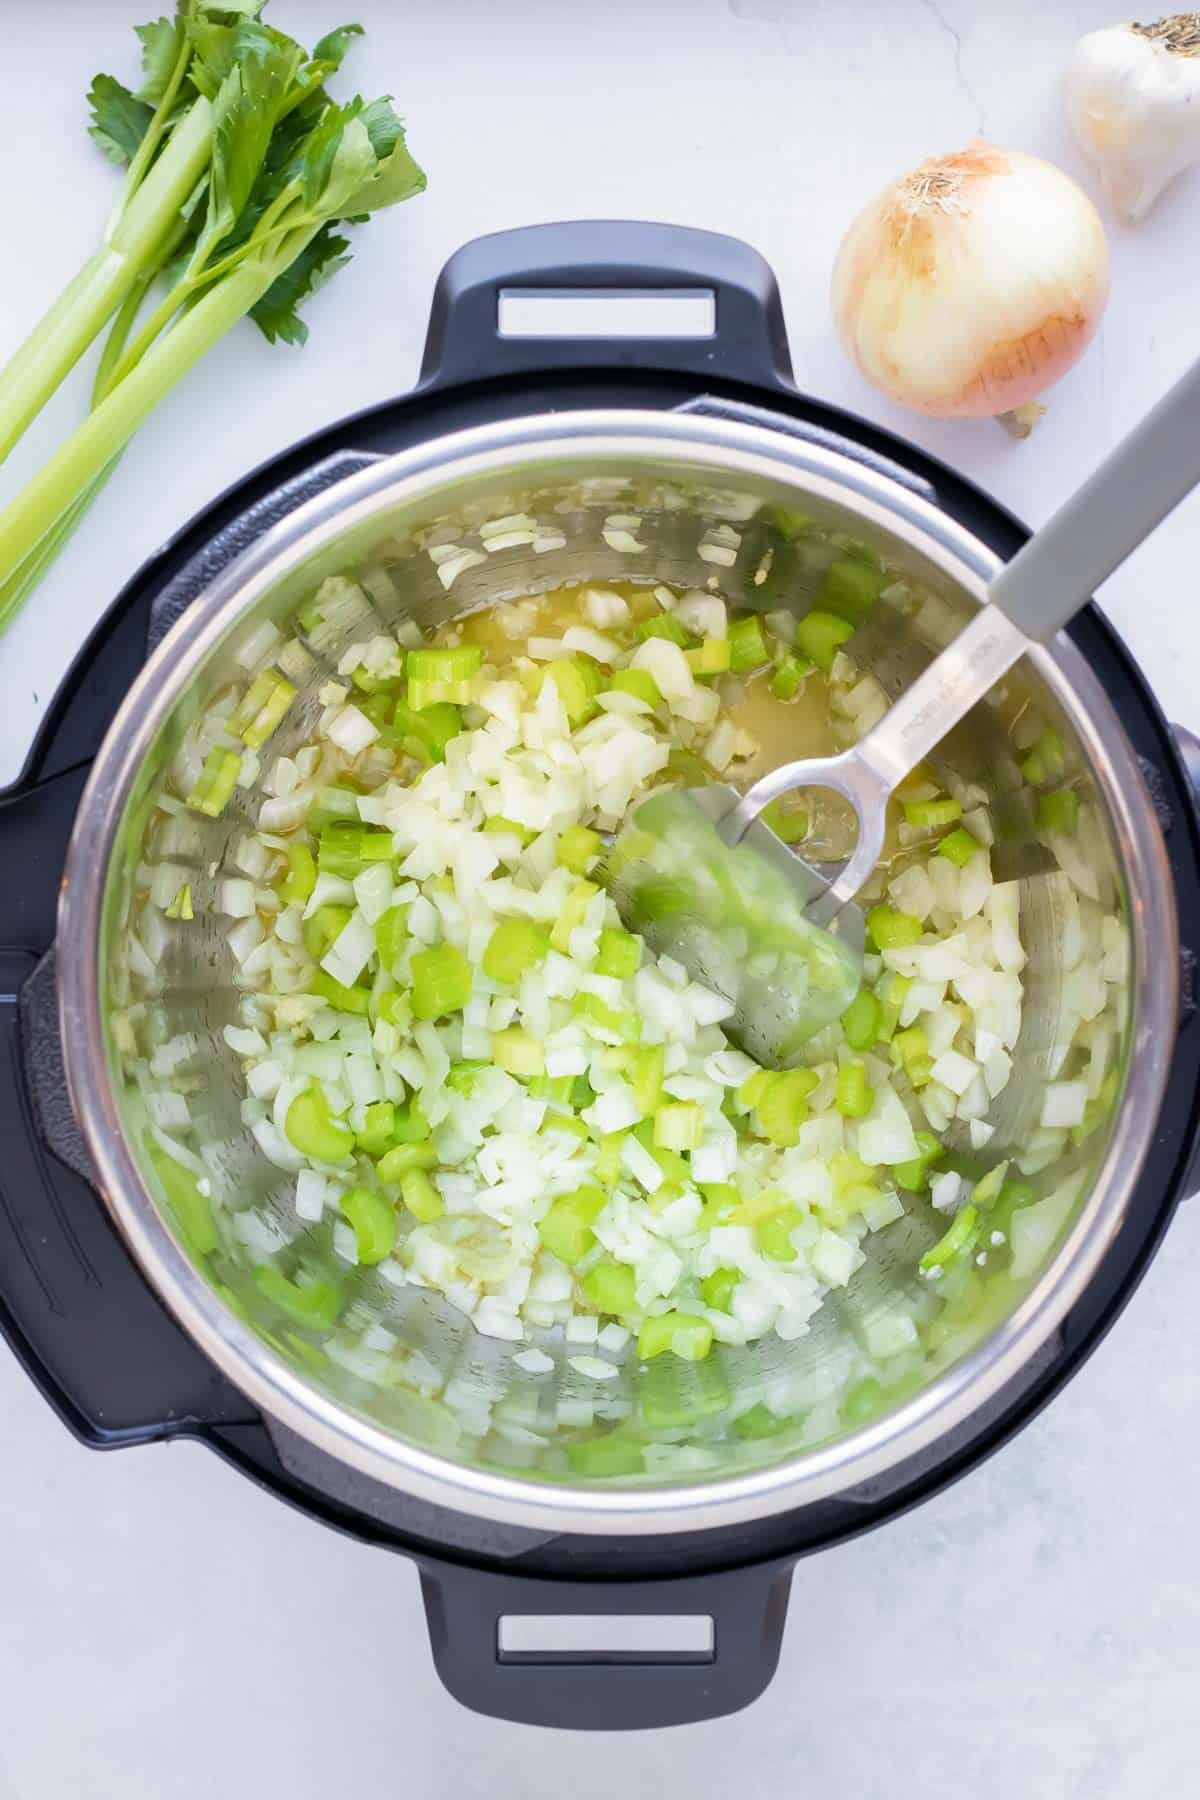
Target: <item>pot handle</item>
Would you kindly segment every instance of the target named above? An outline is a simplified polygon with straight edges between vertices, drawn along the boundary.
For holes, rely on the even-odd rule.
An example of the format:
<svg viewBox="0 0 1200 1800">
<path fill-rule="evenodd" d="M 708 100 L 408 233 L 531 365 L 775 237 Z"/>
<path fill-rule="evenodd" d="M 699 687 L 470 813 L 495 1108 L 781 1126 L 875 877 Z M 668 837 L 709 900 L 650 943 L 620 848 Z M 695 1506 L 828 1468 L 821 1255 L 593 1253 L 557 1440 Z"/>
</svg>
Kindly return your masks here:
<svg viewBox="0 0 1200 1800">
<path fill-rule="evenodd" d="M 511 1722 L 578 1730 L 632 1730 L 693 1723 L 728 1715 L 755 1700 L 769 1684 L 777 1666 L 790 1591 L 791 1563 L 632 1583 L 551 1579 L 421 1559 L 421 1583 L 435 1665 L 446 1690 L 471 1710 Z"/>
<path fill-rule="evenodd" d="M 1200 738 L 1188 728 L 1174 723 L 1170 729 L 1182 769 L 1200 815 Z M 1200 1129 L 1197 1129 L 1180 1189 L 1184 1199 L 1200 1195 Z M 1195 1009 L 1200 1000 L 1196 990 L 1200 975 L 1194 955 L 1186 951 L 1183 972 L 1185 1007 Z"/>
<path fill-rule="evenodd" d="M 436 283 L 419 386 L 440 387 L 509 375 L 566 368 L 651 369 L 791 389 L 792 371 L 777 281 L 765 259 L 744 242 L 729 236 L 682 226 L 632 221 L 574 221 L 527 227 L 476 238 L 457 251 L 444 266 Z"/>
</svg>

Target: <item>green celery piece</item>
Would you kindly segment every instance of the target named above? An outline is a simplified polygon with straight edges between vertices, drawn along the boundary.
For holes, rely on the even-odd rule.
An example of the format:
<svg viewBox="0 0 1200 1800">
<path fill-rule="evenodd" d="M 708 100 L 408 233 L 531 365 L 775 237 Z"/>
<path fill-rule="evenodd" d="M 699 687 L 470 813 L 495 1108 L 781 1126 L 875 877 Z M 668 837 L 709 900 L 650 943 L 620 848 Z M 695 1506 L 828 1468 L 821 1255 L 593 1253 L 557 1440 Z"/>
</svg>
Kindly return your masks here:
<svg viewBox="0 0 1200 1800">
<path fill-rule="evenodd" d="M 288 870 L 281 887 L 281 898 L 286 905 L 304 904 L 312 894 L 316 882 L 317 868 L 311 851 L 305 843 L 294 841 L 287 846 Z"/>
<path fill-rule="evenodd" d="M 669 1351 L 685 1362 L 699 1362 L 709 1355 L 713 1341 L 712 1325 L 700 1315 L 669 1312 L 647 1317 L 638 1335 L 637 1350 L 640 1359 L 645 1362 Z"/>
<path fill-rule="evenodd" d="M 275 669 L 266 669 L 256 676 L 229 720 L 227 725 L 230 735 L 237 737 L 251 749 L 260 748 L 282 722 L 296 695 L 296 687 Z"/>
<path fill-rule="evenodd" d="M 392 973 L 408 939 L 407 922 L 407 905 L 398 905 L 388 908 L 376 921 L 374 927 L 375 945 L 381 967 Z"/>
<path fill-rule="evenodd" d="M 906 803 L 903 808 L 906 824 L 921 829 L 939 829 L 956 821 L 961 817 L 962 808 L 959 802 L 950 797 L 932 800 Z"/>
<path fill-rule="evenodd" d="M 576 729 L 595 716 L 599 709 L 595 699 L 601 689 L 602 679 L 598 666 L 583 657 L 556 658 L 545 666 L 542 679 L 550 681 L 556 687 L 571 728 Z"/>
<path fill-rule="evenodd" d="M 151 1134 L 147 1133 L 144 1140 L 147 1152 L 171 1212 L 188 1247 L 194 1255 L 205 1256 L 217 1248 L 218 1238 L 210 1201 L 200 1190 L 195 1176 L 159 1145 Z"/>
<path fill-rule="evenodd" d="M 407 660 L 407 672 L 410 679 L 441 681 L 469 680 L 482 669 L 483 651 L 479 645 L 468 644 L 459 646 L 415 649 L 409 652 Z"/>
<path fill-rule="evenodd" d="M 526 918 L 515 917 L 503 920 L 497 925 L 485 949 L 482 960 L 483 973 L 490 979 L 508 985 L 515 985 L 527 971 L 547 955 L 550 945 L 545 931 Z"/>
<path fill-rule="evenodd" d="M 447 943 L 414 954 L 411 959 L 413 1014 L 420 1020 L 436 1019 L 461 1010 L 472 996 L 472 975 L 470 965 L 460 949 Z"/>
<path fill-rule="evenodd" d="M 589 902 L 600 891 L 597 885 L 589 881 L 581 880 L 574 886 L 564 902 L 562 910 L 551 929 L 550 938 L 551 946 L 562 954 L 569 954 L 569 942 L 571 934 L 583 921 Z"/>
<path fill-rule="evenodd" d="M 545 1056 L 542 1044 L 522 1027 L 513 1026 L 492 1033 L 491 1043 L 493 1060 L 497 1066 L 518 1080 L 529 1080 L 545 1071 Z"/>
<path fill-rule="evenodd" d="M 642 948 L 641 940 L 633 934 L 614 928 L 605 928 L 600 932 L 595 968 L 595 972 L 601 975 L 621 979 L 629 977 L 635 973 L 640 965 Z"/>
<path fill-rule="evenodd" d="M 711 1309 L 724 1312 L 730 1312 L 730 1304 L 734 1290 L 742 1279 L 739 1270 L 721 1267 L 701 1280 L 701 1295 L 705 1305 Z"/>
<path fill-rule="evenodd" d="M 377 1177 L 387 1185 L 402 1184 L 404 1176 L 414 1169 L 431 1170 L 438 1166 L 438 1154 L 430 1141 L 396 1143 L 380 1157 L 376 1167 Z"/>
<path fill-rule="evenodd" d="M 976 838 L 965 828 L 959 828 L 947 834 L 937 845 L 937 852 L 949 860 L 958 867 L 964 867 L 982 846 Z"/>
<path fill-rule="evenodd" d="M 598 1312 L 618 1317 L 632 1312 L 636 1305 L 636 1275 L 631 1266 L 613 1261 L 602 1261 L 593 1265 L 580 1283 L 586 1297 Z"/>
<path fill-rule="evenodd" d="M 882 1407 L 884 1396 L 882 1386 L 875 1377 L 865 1377 L 846 1394 L 841 1409 L 843 1420 L 848 1424 L 860 1424 L 876 1414 Z"/>
<path fill-rule="evenodd" d="M 584 876 L 602 850 L 602 841 L 599 833 L 580 825 L 569 826 L 562 834 L 557 845 L 556 855 L 558 863 L 577 875 Z"/>
<path fill-rule="evenodd" d="M 187 805 L 214 819 L 221 816 L 236 786 L 241 766 L 241 758 L 236 751 L 214 747 L 208 754 L 197 782 L 187 797 Z"/>
<path fill-rule="evenodd" d="M 369 1104 L 366 1108 L 363 1125 L 357 1134 L 357 1148 L 368 1156 L 381 1157 L 394 1142 L 396 1108 L 394 1102 L 387 1100 Z"/>
<path fill-rule="evenodd" d="M 690 1152 L 699 1146 L 704 1130 L 704 1109 L 696 1102 L 677 1101 L 660 1105 L 654 1117 L 654 1142 L 656 1147 L 677 1153 Z"/>
<path fill-rule="evenodd" d="M 834 562 L 827 571 L 817 596 L 817 605 L 829 614 L 839 615 L 854 625 L 860 624 L 874 607 L 883 588 L 887 586 L 892 578 L 873 565 L 857 557 L 843 557 Z"/>
<path fill-rule="evenodd" d="M 190 884 L 185 883 L 180 886 L 173 899 L 164 910 L 164 917 L 185 922 L 193 921 L 195 915 Z"/>
<path fill-rule="evenodd" d="M 642 642 L 652 638 L 662 638 L 670 641 L 685 649 L 696 644 L 696 639 L 671 613 L 661 613 L 639 623 L 635 628 L 635 637 Z"/>
<path fill-rule="evenodd" d="M 319 1329 L 330 1329 L 336 1322 L 343 1303 L 342 1292 L 331 1283 L 322 1281 L 304 1285 L 291 1281 L 272 1265 L 261 1265 L 254 1270 L 256 1284 L 265 1297 L 299 1324 Z"/>
<path fill-rule="evenodd" d="M 940 1240 L 921 1256 L 919 1266 L 922 1272 L 941 1271 L 970 1252 L 978 1236 L 979 1222 L 978 1209 L 969 1202 L 957 1212 L 949 1229 Z"/>
<path fill-rule="evenodd" d="M 362 986 L 347 986 L 338 982 L 323 969 L 317 969 L 311 978 L 310 991 L 328 1001 L 336 1010 L 363 1016 L 368 1014 L 372 998 L 370 989 Z"/>
<path fill-rule="evenodd" d="M 771 1412 L 763 1402 L 758 1402 L 737 1418 L 733 1423 L 734 1434 L 740 1439 L 751 1441 L 769 1438 L 777 1435 L 793 1421 L 779 1417 Z"/>
<path fill-rule="evenodd" d="M 369 864 L 391 861 L 395 849 L 391 832 L 370 829 L 362 825 L 336 821 L 321 832 L 318 843 L 318 866 L 321 872 L 352 880 Z"/>
<path fill-rule="evenodd" d="M 354 1187 L 342 1195 L 339 1204 L 340 1210 L 354 1230 L 359 1265 L 372 1266 L 384 1260 L 394 1250 L 398 1237 L 398 1221 L 393 1207 L 375 1191 L 362 1187 Z"/>
<path fill-rule="evenodd" d="M 595 1242 L 592 1224 L 606 1203 L 607 1197 L 598 1187 L 585 1187 L 556 1199 L 538 1224 L 538 1234 L 542 1244 L 568 1266 L 572 1266 L 582 1258 Z"/>
<path fill-rule="evenodd" d="M 836 1104 L 838 1112 L 848 1118 L 862 1118 L 869 1114 L 873 1100 L 873 1091 L 867 1080 L 865 1064 L 855 1061 L 847 1061 L 840 1066 L 836 1080 Z"/>
<path fill-rule="evenodd" d="M 433 703 L 417 711 L 401 699 L 396 701 L 392 716 L 394 730 L 399 736 L 403 748 L 427 766 L 445 760 L 446 745 L 463 730 L 461 710 L 448 702 Z"/>
<path fill-rule="evenodd" d="M 302 925 L 302 939 L 305 948 L 314 961 L 320 961 L 352 917 L 352 908 L 336 904 L 326 904 L 318 908 Z"/>
<path fill-rule="evenodd" d="M 815 664 L 806 657 L 787 652 L 781 656 L 771 677 L 770 688 L 774 697 L 785 702 L 793 700 L 809 674 L 813 672 Z"/>
<path fill-rule="evenodd" d="M 602 1137 L 597 1148 L 594 1165 L 595 1180 L 608 1188 L 616 1184 L 620 1177 L 622 1169 L 622 1148 L 627 1132 L 614 1132 Z"/>
<path fill-rule="evenodd" d="M 686 658 L 693 673 L 702 678 L 722 673 L 731 669 L 732 649 L 730 638 L 704 638 L 700 645 L 686 651 Z"/>
<path fill-rule="evenodd" d="M 870 1049 L 877 1039 L 882 1018 L 882 1006 L 875 994 L 862 988 L 840 1018 L 847 1042 L 852 1049 L 863 1051 Z"/>
<path fill-rule="evenodd" d="M 867 911 L 866 922 L 868 933 L 876 948 L 882 951 L 889 949 L 912 946 L 918 942 L 923 934 L 922 922 L 914 915 L 902 913 L 887 905 L 879 905 Z"/>
<path fill-rule="evenodd" d="M 1079 796 L 1073 789 L 1063 789 L 1039 794 L 1037 804 L 1037 822 L 1040 829 L 1059 833 L 1072 834 L 1077 830 L 1079 813 Z"/>
<path fill-rule="evenodd" d="M 830 612 L 818 609 L 808 613 L 797 625 L 797 644 L 802 653 L 826 674 L 830 671 L 837 649 L 853 635 L 853 627 L 844 619 Z"/>
<path fill-rule="evenodd" d="M 349 1126 L 331 1115 L 323 1090 L 319 1084 L 312 1084 L 293 1100 L 286 1115 L 285 1134 L 294 1148 L 318 1161 L 337 1164 L 348 1160 L 355 1146 L 355 1137 Z"/>
<path fill-rule="evenodd" d="M 769 654 L 760 618 L 757 614 L 751 614 L 730 622 L 728 641 L 730 652 L 729 666 L 734 673 L 746 673 L 761 666 L 769 660 Z"/>
<path fill-rule="evenodd" d="M 615 671 L 610 678 L 609 686 L 612 691 L 629 693 L 652 707 L 656 707 L 662 703 L 662 695 L 653 677 L 648 670 L 627 668 Z"/>
<path fill-rule="evenodd" d="M 432 1222 L 444 1214 L 444 1201 L 426 1171 L 419 1167 L 411 1167 L 401 1175 L 400 1182 L 402 1197 L 406 1208 L 422 1223 Z"/>
<path fill-rule="evenodd" d="M 604 1477 L 641 1473 L 644 1467 L 644 1453 L 641 1445 L 622 1435 L 616 1430 L 601 1436 L 567 1445 L 565 1452 L 568 1466 L 573 1474 L 585 1477 Z"/>
<path fill-rule="evenodd" d="M 753 1104 L 760 1132 L 773 1143 L 781 1147 L 789 1147 L 797 1144 L 800 1128 L 808 1117 L 808 1097 L 818 1085 L 818 1078 L 812 1070 L 797 1069 L 777 1072 L 759 1071 L 768 1079 L 755 1087 L 756 1097 Z M 752 1076 L 744 1088 L 756 1081 Z"/>
</svg>

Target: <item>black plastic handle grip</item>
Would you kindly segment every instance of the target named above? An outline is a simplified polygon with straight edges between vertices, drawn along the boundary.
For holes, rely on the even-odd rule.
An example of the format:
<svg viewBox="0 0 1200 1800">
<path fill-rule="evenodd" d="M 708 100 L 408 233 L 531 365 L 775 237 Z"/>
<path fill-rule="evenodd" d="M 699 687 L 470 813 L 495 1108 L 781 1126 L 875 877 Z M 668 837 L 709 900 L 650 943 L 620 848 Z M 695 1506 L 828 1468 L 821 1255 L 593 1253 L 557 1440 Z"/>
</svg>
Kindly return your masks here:
<svg viewBox="0 0 1200 1800">
<path fill-rule="evenodd" d="M 630 1730 L 693 1723 L 728 1715 L 755 1700 L 771 1681 L 778 1662 L 791 1582 L 791 1564 L 772 1564 L 683 1578 L 634 1582 L 563 1581 L 421 1559 L 422 1589 L 436 1669 L 448 1692 L 472 1710 L 511 1722 L 578 1730 Z M 585 1621 L 597 1617 L 612 1620 L 681 1619 L 711 1623 L 711 1648 L 673 1653 L 611 1649 L 599 1653 L 585 1648 Z M 580 1648 L 505 1652 L 501 1622 L 538 1619 L 579 1621 Z"/>
<path fill-rule="evenodd" d="M 529 227 L 477 238 L 456 252 L 443 267 L 435 289 L 420 378 L 422 386 L 442 386 L 506 375 L 563 368 L 648 368 L 730 379 L 771 388 L 791 386 L 792 372 L 777 282 L 767 262 L 749 246 L 733 237 L 680 226 L 632 221 L 574 221 Z M 499 324 L 500 297 L 508 289 L 559 295 L 692 292 L 712 294 L 715 309 L 714 332 L 704 337 L 520 336 L 502 334 Z"/>
</svg>

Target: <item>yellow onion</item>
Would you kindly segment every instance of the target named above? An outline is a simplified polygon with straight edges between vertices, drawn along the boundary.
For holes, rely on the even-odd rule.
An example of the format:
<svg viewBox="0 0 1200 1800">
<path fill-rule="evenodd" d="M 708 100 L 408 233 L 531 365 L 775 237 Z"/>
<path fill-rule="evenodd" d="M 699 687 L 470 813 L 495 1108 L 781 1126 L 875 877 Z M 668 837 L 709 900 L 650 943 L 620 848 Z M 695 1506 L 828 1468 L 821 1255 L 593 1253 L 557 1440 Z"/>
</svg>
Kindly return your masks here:
<svg viewBox="0 0 1200 1800">
<path fill-rule="evenodd" d="M 858 215 L 841 245 L 832 276 L 832 303 L 839 334 L 867 380 L 903 405 L 939 417 L 1002 416 L 1019 427 L 1040 411 L 1036 398 L 1071 368 L 1095 335 L 1108 295 L 1108 249 L 1102 222 L 1090 200 L 1067 175 L 1037 158 L 977 140 L 962 151 L 930 159 L 886 189 Z"/>
</svg>

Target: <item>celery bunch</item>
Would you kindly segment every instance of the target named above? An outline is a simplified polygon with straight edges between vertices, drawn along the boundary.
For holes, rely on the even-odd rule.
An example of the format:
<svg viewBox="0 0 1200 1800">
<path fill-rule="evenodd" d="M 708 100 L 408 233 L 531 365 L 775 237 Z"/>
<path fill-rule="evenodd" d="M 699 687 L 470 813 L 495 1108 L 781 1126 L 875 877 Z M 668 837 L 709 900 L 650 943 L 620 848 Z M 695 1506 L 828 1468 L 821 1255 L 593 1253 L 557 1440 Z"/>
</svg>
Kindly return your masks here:
<svg viewBox="0 0 1200 1800">
<path fill-rule="evenodd" d="M 135 94 L 110 75 L 97 75 L 89 95 L 93 138 L 127 173 L 99 246 L 0 374 L 0 458 L 7 454 L 90 344 L 108 327 L 88 418 L 0 515 L 0 629 L 13 615 L 94 500 L 124 447 L 161 398 L 237 320 L 249 313 L 269 340 L 302 345 L 307 334 L 297 310 L 309 295 L 347 261 L 348 241 L 338 228 L 422 191 L 426 178 L 411 156 L 390 99 L 334 101 L 324 87 L 362 27 L 349 24 L 329 33 L 310 51 L 260 19 L 265 0 L 181 0 L 175 16 L 138 27 L 145 81 Z"/>
</svg>

